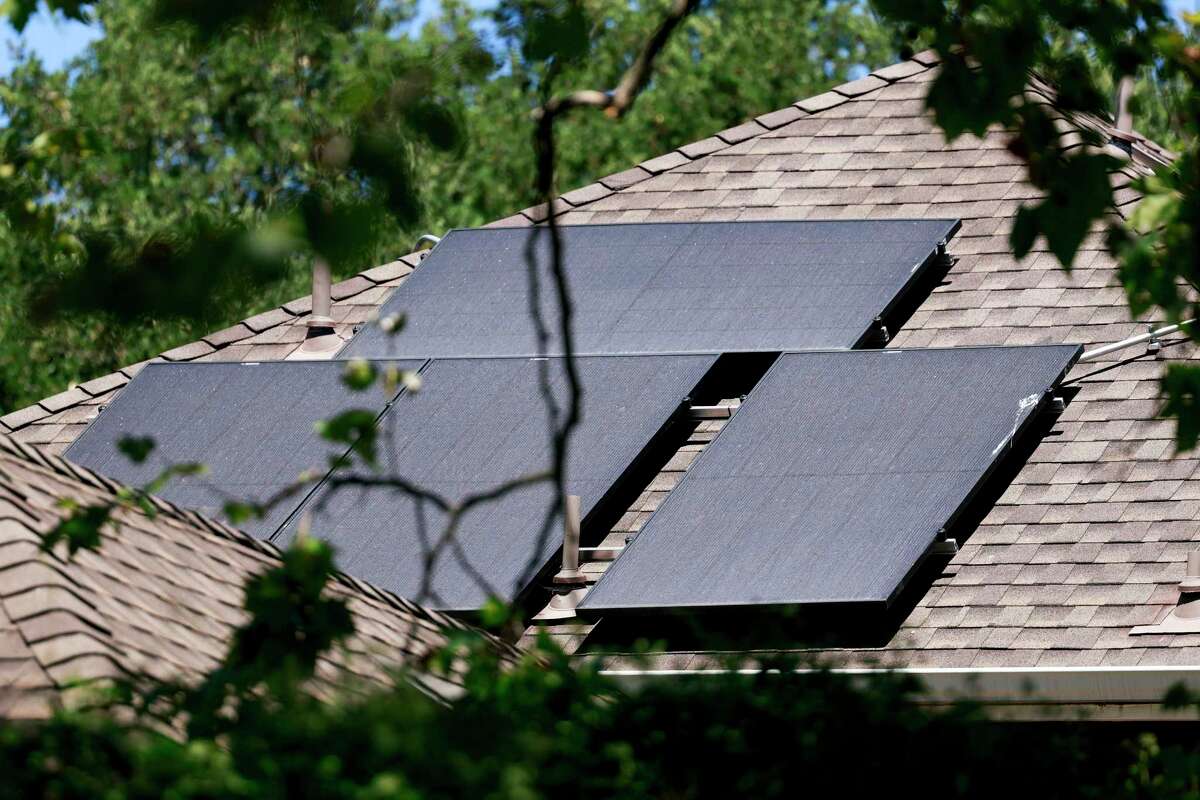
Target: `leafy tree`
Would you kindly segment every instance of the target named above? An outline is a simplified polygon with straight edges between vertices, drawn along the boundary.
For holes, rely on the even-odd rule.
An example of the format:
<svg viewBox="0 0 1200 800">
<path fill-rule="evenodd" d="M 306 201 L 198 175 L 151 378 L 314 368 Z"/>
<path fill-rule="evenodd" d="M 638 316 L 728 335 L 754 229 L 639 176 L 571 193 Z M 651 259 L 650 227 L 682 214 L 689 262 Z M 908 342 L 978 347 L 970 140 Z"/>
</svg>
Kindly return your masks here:
<svg viewBox="0 0 1200 800">
<path fill-rule="evenodd" d="M 0 84 L 0 100 L 7 123 L 0 132 L 0 172 L 7 173 L 0 196 L 0 248 L 7 286 L 5 301 L 0 406 L 9 408 L 61 389 L 65 383 L 116 368 L 305 291 L 297 264 L 318 251 L 342 273 L 387 259 L 419 214 L 410 180 L 415 147 L 456 152 L 460 146 L 458 83 L 466 76 L 475 81 L 491 70 L 492 61 L 473 38 L 440 43 L 438 51 L 391 33 L 410 13 L 409 3 L 372 4 L 347 21 L 282 15 L 261 26 L 241 26 L 210 42 L 150 2 L 106 0 L 94 8 L 106 34 L 66 71 L 48 74 L 31 58 Z"/>
<path fill-rule="evenodd" d="M 320 703 L 305 690 L 319 652 L 336 647 L 352 630 L 346 607 L 322 592 L 333 560 L 327 546 L 304 540 L 246 587 L 248 623 L 236 633 L 225 661 L 197 685 L 120 685 L 112 701 L 138 712 L 132 717 L 93 712 L 63 712 L 46 724 L 0 726 L 0 796 L 210 797 L 217 796 L 423 797 L 472 796 L 531 798 L 580 794 L 629 797 L 776 796 L 917 792 L 951 796 L 1156 797 L 1195 791 L 1196 749 L 1163 747 L 1151 736 L 1127 745 L 1120 730 L 1088 737 L 1069 723 L 1031 728 L 994 725 L 969 703 L 933 710 L 916 703 L 917 684 L 893 675 L 863 684 L 784 657 L 762 655 L 759 672 L 698 675 L 626 692 L 597 670 L 600 662 L 570 659 L 545 639 L 516 664 L 503 659 L 477 634 L 456 635 L 443 652 L 419 668 L 446 673 L 461 665 L 462 696 L 441 703 L 406 687 L 349 692 L 337 703 Z M 539 48 L 533 34 L 522 40 L 543 121 L 564 107 L 558 63 L 584 64 L 595 46 Z M 285 4 L 283 17 L 268 3 L 238 7 L 240 33 L 304 18 L 322 4 Z M 535 0 L 505 10 L 528 32 L 560 24 L 579 25 L 578 8 L 560 3 L 543 16 Z M 52 532 L 73 547 L 98 547 L 106 515 L 76 514 L 83 528 Z M 536 188 L 544 195 L 553 187 L 553 126 L 539 129 Z M 386 164 L 357 162 L 360 167 L 335 175 L 375 191 L 380 178 L 394 173 Z M 219 42 L 226 34 L 207 8 L 166 7 L 200 23 L 196 33 Z M 304 241 L 318 253 L 334 252 L 297 200 Z M 331 216 L 341 196 L 322 177 L 306 193 L 329 202 L 314 213 Z M 347 163 L 373 147 L 352 128 L 342 149 Z M 586 104 L 622 114 L 630 101 L 592 96 Z M 137 460 L 150 452 L 145 440 L 126 440 L 122 450 Z M 350 372 L 347 381 L 360 386 L 371 382 Z M 222 241 L 209 230 L 198 241 Z M 136 491 L 120 502 L 138 503 Z M 694 4 L 674 3 L 686 13 Z"/>
<path fill-rule="evenodd" d="M 1161 0 L 1133 0 L 1117 3 L 1036 2 L 1032 0 L 997 0 L 977 3 L 954 0 L 875 0 L 875 5 L 912 35 L 928 38 L 942 57 L 942 65 L 926 101 L 949 140 L 996 125 L 1015 131 L 1009 148 L 1027 160 L 1030 181 L 1045 193 L 1044 199 L 1020 209 L 1011 232 L 1011 245 L 1018 258 L 1026 255 L 1040 239 L 1068 270 L 1083 240 L 1093 232 L 1104 232 L 1109 250 L 1118 260 L 1131 311 L 1135 316 L 1156 315 L 1178 322 L 1200 316 L 1196 225 L 1200 218 L 1197 135 L 1200 125 L 1200 48 L 1196 39 L 1198 17 L 1188 15 L 1180 26 Z M 1103 81 L 1083 53 L 1092 52 L 1108 74 L 1142 78 L 1140 100 L 1150 111 L 1150 122 L 1173 133 L 1171 144 L 1181 149 L 1177 160 L 1133 184 L 1143 196 L 1127 222 L 1113 214 L 1114 191 L 1107 175 L 1118 163 L 1095 134 L 1084 134 L 1086 147 L 1068 148 L 1045 103 L 1023 92 L 1029 70 L 1039 70 L 1052 80 L 1057 92 L 1057 108 L 1068 113 L 1105 114 L 1110 108 Z M 1164 414 L 1176 418 L 1178 446 L 1188 450 L 1200 441 L 1200 367 L 1177 363 L 1169 365 L 1163 380 Z M 1158 103 L 1146 104 L 1146 86 L 1168 88 Z M 1186 328 L 1191 339 L 1200 341 L 1200 325 Z"/>
<path fill-rule="evenodd" d="M 786 105 L 850 79 L 864 65 L 873 68 L 896 60 L 894 36 L 862 3 L 840 1 L 768 0 L 754 3 L 704 3 L 659 56 L 655 79 L 618 127 L 595 115 L 578 117 L 562 128 L 558 138 L 557 189 L 566 191 Z M 535 133 L 531 117 L 543 80 L 534 61 L 519 47 L 519 19 L 501 14 L 498 30 L 503 56 L 501 73 L 481 87 L 467 111 L 468 157 L 461 160 L 432 160 L 425 168 L 438 195 L 430 198 L 426 225 L 438 231 L 455 226 L 483 224 L 538 201 L 528 177 L 534 173 L 534 155 L 528 144 Z M 626 0 L 588 0 L 583 6 L 587 24 L 604 32 L 591 40 L 586 55 L 555 69 L 554 84 L 561 91 L 612 84 L 626 66 L 626 54 L 649 35 L 662 3 L 631 3 Z M 474 17 L 462 4 L 448 4 L 445 19 L 469 25 Z"/>
<path fill-rule="evenodd" d="M 544 86 L 536 60 L 519 45 L 520 29 L 456 0 L 420 31 L 401 37 L 412 2 L 368 3 L 344 24 L 320 17 L 276 15 L 255 3 L 228 35 L 213 36 L 211 19 L 196 27 L 173 24 L 195 4 L 102 0 L 89 9 L 105 34 L 62 72 L 46 72 L 32 56 L 0 82 L 0 275 L 9 289 L 0 300 L 0 410 L 7 411 L 192 339 L 307 291 L 308 235 L 344 234 L 324 243 L 340 276 L 408 252 L 417 232 L 480 224 L 535 202 L 531 113 Z M 620 127 L 591 116 L 574 119 L 561 132 L 557 185 L 566 190 L 846 80 L 857 65 L 875 66 L 894 59 L 892 38 L 866 7 L 854 0 L 765 0 L 758 3 L 705 3 L 661 56 L 659 75 Z M 588 34 L 588 56 L 555 70 L 557 87 L 608 85 L 623 70 L 628 51 L 647 34 L 662 3 L 589 0 L 578 11 Z M 375 175 L 376 209 L 345 207 L 364 176 L 384 168 L 389 175 Z M 344 213 L 312 215 L 312 200 L 331 193 Z M 362 126 L 362 117 L 374 119 L 387 86 L 388 125 Z M 361 164 L 339 163 L 355 130 Z M 398 149 L 366 147 L 367 129 Z M 372 157 L 403 154 L 398 164 L 375 163 Z M 488 48 L 481 46 L 479 30 L 496 30 Z M 271 222 L 249 241 L 243 231 Z"/>
</svg>

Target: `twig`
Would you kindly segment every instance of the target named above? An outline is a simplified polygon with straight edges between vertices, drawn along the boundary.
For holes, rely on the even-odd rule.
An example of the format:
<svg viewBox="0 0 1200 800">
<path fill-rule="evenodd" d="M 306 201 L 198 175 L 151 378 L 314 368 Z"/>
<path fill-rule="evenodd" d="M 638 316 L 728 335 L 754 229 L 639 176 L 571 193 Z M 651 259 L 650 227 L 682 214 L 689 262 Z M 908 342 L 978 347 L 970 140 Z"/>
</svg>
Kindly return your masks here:
<svg viewBox="0 0 1200 800">
<path fill-rule="evenodd" d="M 628 112 L 649 81 L 655 61 L 675 30 L 698 6 L 700 0 L 677 0 L 612 91 L 580 90 L 561 96 L 550 95 L 552 80 L 546 83 L 548 98 L 532 113 L 536 123 L 534 144 L 537 168 L 536 190 L 547 212 L 547 226 L 535 229 L 527 242 L 526 251 L 531 293 L 530 308 L 537 336 L 539 355 L 546 355 L 549 339 L 540 306 L 540 282 L 536 245 L 542 231 L 548 231 L 551 249 L 550 270 L 560 315 L 559 334 L 568 394 L 565 415 L 561 410 L 549 379 L 547 361 L 539 366 L 540 385 L 551 429 L 552 451 L 552 469 L 555 497 L 524 572 L 526 579 L 540 568 L 539 557 L 553 528 L 553 521 L 564 509 L 568 491 L 566 471 L 570 436 L 582 417 L 582 389 L 576 361 L 573 328 L 574 309 L 563 259 L 563 245 L 554 202 L 556 147 L 554 126 L 558 119 L 578 108 L 599 108 L 611 119 L 618 119 Z"/>
</svg>

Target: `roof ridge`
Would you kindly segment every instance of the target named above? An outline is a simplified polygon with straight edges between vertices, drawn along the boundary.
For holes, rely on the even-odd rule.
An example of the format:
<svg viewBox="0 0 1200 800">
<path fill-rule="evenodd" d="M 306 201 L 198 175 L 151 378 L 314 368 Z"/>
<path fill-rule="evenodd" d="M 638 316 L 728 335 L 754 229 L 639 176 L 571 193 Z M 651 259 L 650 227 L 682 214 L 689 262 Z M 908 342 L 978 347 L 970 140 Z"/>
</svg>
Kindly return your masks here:
<svg viewBox="0 0 1200 800">
<path fill-rule="evenodd" d="M 629 169 L 600 178 L 591 183 L 559 195 L 554 201 L 556 212 L 561 214 L 580 209 L 596 201 L 690 162 L 749 141 L 797 120 L 866 96 L 895 83 L 899 83 L 927 71 L 940 63 L 940 57 L 931 49 L 915 54 L 911 57 L 873 71 L 864 76 L 833 87 L 823 93 L 799 100 L 783 108 L 761 114 L 748 121 L 716 133 L 702 140 L 682 145 L 667 153 L 648 159 Z M 508 217 L 489 223 L 486 227 L 516 227 L 544 222 L 547 218 L 547 204 L 543 203 L 522 210 Z"/>
</svg>

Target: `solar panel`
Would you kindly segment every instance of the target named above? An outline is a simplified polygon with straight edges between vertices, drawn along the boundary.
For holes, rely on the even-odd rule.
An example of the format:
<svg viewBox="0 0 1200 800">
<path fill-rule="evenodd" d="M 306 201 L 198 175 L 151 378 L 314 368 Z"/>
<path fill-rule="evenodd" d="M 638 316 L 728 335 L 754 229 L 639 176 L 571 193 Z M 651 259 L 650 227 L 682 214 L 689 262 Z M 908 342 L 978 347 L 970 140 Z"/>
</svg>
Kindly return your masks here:
<svg viewBox="0 0 1200 800">
<path fill-rule="evenodd" d="M 576 353 L 606 354 L 765 351 L 854 347 L 870 334 L 875 320 L 899 303 L 934 258 L 938 247 L 959 229 L 957 220 L 830 221 L 671 223 L 567 226 L 561 229 L 566 266 L 575 312 Z M 365 327 L 347 345 L 342 355 L 366 357 L 531 355 L 540 352 L 528 310 L 531 305 L 526 250 L 533 228 L 452 230 L 385 304 L 381 315 L 406 314 L 406 329 L 392 337 L 376 326 Z M 542 312 L 553 332 L 558 319 L 549 267 L 549 235 L 537 237 Z M 546 353 L 561 354 L 563 345 L 554 337 Z"/>
<path fill-rule="evenodd" d="M 300 517 L 310 517 L 312 534 L 334 543 L 340 568 L 377 586 L 434 607 L 451 610 L 479 609 L 491 592 L 512 600 L 526 588 L 562 545 L 561 523 L 543 527 L 552 498 L 550 486 L 543 482 L 482 505 L 466 514 L 454 540 L 456 548 L 442 551 L 431 567 L 427 562 L 447 519 L 432 502 L 420 502 L 390 487 L 327 486 L 315 493 Z M 553 392 L 560 403 L 565 400 L 564 380 L 558 359 L 436 359 L 424 370 L 422 391 L 402 397 L 380 421 L 380 475 L 402 476 L 456 502 L 465 496 L 550 467 L 551 451 L 544 405 L 539 390 L 539 371 L 548 368 Z M 714 363 L 716 356 L 583 357 L 577 361 L 583 388 L 583 418 L 571 441 L 567 471 L 569 492 L 580 496 L 585 519 L 659 433 Z M 294 537 L 298 519 L 280 535 L 284 543 Z"/>
<path fill-rule="evenodd" d="M 849 351 L 783 355 L 582 603 L 582 610 L 606 611 L 890 602 L 943 528 L 956 516 L 1078 354 L 1078 346 Z"/>
<path fill-rule="evenodd" d="M 295 481 L 307 469 L 328 470 L 329 460 L 344 453 L 345 447 L 322 440 L 313 429 L 315 423 L 356 407 L 381 412 L 389 398 L 376 387 L 364 392 L 352 391 L 341 383 L 344 361 L 311 362 L 148 364 L 67 450 L 66 458 L 130 485 L 141 486 L 154 479 L 168 465 L 195 461 L 209 467 L 206 475 L 174 478 L 157 494 L 179 505 L 219 518 L 226 500 L 263 502 Z M 262 520 L 248 520 L 240 527 L 260 538 L 270 537 L 303 499 L 303 494 L 277 506 Z M 149 436 L 155 440 L 155 449 L 144 463 L 136 465 L 118 451 L 117 442 L 124 436 Z M 395 362 L 402 369 L 419 369 L 423 361 Z"/>
</svg>

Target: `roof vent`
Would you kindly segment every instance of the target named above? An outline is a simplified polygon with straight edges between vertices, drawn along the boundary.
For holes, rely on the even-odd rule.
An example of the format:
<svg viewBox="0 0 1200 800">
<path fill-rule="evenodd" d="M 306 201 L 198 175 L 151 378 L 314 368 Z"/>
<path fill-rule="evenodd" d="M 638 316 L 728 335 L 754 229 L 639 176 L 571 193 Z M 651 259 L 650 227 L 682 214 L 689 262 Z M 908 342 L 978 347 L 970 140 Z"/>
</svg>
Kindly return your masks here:
<svg viewBox="0 0 1200 800">
<path fill-rule="evenodd" d="M 1135 157 L 1134 144 L 1138 137 L 1133 131 L 1133 122 L 1130 107 L 1130 100 L 1133 89 L 1133 80 L 1131 76 L 1122 76 L 1118 82 L 1114 102 L 1114 117 L 1113 128 L 1110 134 L 1109 142 L 1129 157 Z"/>
<path fill-rule="evenodd" d="M 1186 574 L 1183 580 L 1179 583 L 1180 597 L 1178 605 L 1167 614 L 1160 622 L 1150 625 L 1136 626 L 1131 631 L 1131 635 L 1156 634 L 1173 634 L 1200 633 L 1200 550 L 1193 550 L 1188 554 Z"/>
<path fill-rule="evenodd" d="M 1180 582 L 1179 587 L 1181 593 L 1193 593 L 1200 592 L 1200 550 L 1194 550 L 1188 554 L 1187 565 L 1187 571 L 1184 579 Z"/>
<path fill-rule="evenodd" d="M 1114 138 L 1127 142 L 1133 139 L 1133 129 L 1132 114 L 1130 108 L 1130 100 L 1132 96 L 1134 84 L 1132 76 L 1121 76 L 1117 86 L 1115 102 Z"/>
<path fill-rule="evenodd" d="M 574 618 L 576 614 L 575 609 L 587 592 L 587 579 L 580 569 L 580 497 L 576 495 L 567 495 L 564 511 L 564 537 L 562 551 L 562 567 L 552 579 L 552 590 L 554 594 L 546 608 L 533 617 L 535 621 L 554 621 Z"/>
<path fill-rule="evenodd" d="M 331 276 L 329 264 L 319 256 L 314 258 L 312 268 L 312 309 L 307 324 L 306 338 L 301 347 L 292 356 L 297 359 L 312 358 L 323 358 L 340 348 L 343 343 L 334 330 L 334 322 L 331 315 Z"/>
</svg>

